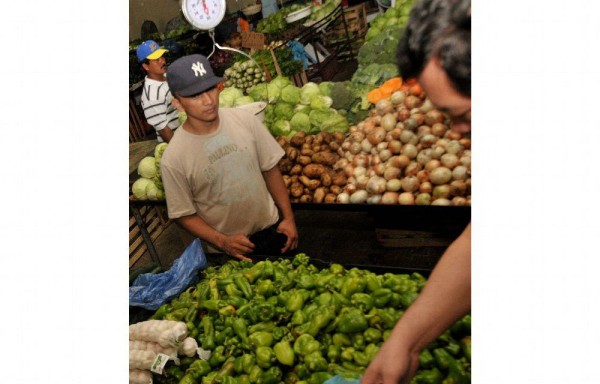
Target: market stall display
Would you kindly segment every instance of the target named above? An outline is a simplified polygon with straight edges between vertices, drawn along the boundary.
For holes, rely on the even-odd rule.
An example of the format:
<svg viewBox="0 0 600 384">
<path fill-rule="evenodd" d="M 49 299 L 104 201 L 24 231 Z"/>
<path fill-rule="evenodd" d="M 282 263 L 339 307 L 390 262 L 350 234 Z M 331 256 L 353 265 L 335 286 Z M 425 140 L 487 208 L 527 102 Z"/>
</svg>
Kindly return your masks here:
<svg viewBox="0 0 600 384">
<path fill-rule="evenodd" d="M 418 273 L 377 273 L 355 267 L 348 268 L 336 263 L 320 266 L 303 253 L 291 258 L 282 258 L 274 261 L 267 258 L 255 263 L 231 260 L 220 266 L 211 266 L 202 272 L 200 281 L 154 313 L 150 319 L 184 322 L 189 337 L 197 341 L 199 348 L 193 357 L 181 357 L 178 365 L 169 360 L 162 374 L 152 374 L 155 383 L 270 383 L 303 381 L 318 384 L 337 374 L 353 380 L 359 377 L 387 338 L 396 322 L 415 299 L 427 282 L 426 278 Z M 470 383 L 470 352 L 471 318 L 468 314 L 423 350 L 419 358 L 420 366 L 413 383 L 440 382 Z"/>
<path fill-rule="evenodd" d="M 161 178 L 160 171 L 160 161 L 168 143 L 161 143 L 155 146 L 154 156 L 147 156 L 142 159 L 138 165 L 137 172 L 140 177 L 136 180 L 131 187 L 131 191 L 136 200 L 164 200 L 165 198 L 164 189 Z"/>
</svg>

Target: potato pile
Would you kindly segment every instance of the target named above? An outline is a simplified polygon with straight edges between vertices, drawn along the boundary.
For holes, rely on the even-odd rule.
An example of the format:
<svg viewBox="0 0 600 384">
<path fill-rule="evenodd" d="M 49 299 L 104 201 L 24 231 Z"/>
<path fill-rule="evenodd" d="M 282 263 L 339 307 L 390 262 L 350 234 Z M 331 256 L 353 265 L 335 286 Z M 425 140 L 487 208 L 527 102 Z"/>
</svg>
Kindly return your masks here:
<svg viewBox="0 0 600 384">
<path fill-rule="evenodd" d="M 278 164 L 283 176 L 284 182 L 289 192 L 291 201 L 306 203 L 334 203 L 338 194 L 342 193 L 343 188 L 347 183 L 347 178 L 343 170 L 333 171 L 333 167 L 340 158 L 338 153 L 345 138 L 344 134 L 340 132 L 321 132 L 314 135 L 310 135 L 303 132 L 298 132 L 290 138 L 285 136 L 278 137 L 277 141 L 285 151 L 285 155 Z"/>
</svg>

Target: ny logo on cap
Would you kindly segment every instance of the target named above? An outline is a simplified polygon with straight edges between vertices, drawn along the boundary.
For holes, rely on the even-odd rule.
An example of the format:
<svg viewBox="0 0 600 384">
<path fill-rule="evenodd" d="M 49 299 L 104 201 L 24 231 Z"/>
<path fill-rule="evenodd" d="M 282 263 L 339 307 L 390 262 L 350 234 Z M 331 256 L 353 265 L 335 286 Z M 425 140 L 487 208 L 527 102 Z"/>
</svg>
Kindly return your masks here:
<svg viewBox="0 0 600 384">
<path fill-rule="evenodd" d="M 198 61 L 197 62 L 193 64 L 191 68 L 194 72 L 194 74 L 196 77 L 200 76 L 204 76 L 207 72 L 204 68 L 203 64 Z"/>
</svg>

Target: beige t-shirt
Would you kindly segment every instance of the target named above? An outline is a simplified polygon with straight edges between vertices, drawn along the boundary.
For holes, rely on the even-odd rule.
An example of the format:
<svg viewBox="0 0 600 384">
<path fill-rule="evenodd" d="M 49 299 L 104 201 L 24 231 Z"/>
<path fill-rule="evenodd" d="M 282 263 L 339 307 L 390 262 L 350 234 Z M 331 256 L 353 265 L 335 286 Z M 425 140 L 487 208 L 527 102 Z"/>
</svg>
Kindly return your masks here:
<svg viewBox="0 0 600 384">
<path fill-rule="evenodd" d="M 250 235 L 274 224 L 278 219 L 278 210 L 266 186 L 262 173 L 273 168 L 284 154 L 283 150 L 264 126 L 254 115 L 247 111 L 233 108 L 219 108 L 220 125 L 216 132 L 206 135 L 195 135 L 182 128 L 175 132 L 162 157 L 160 167 L 167 200 L 168 216 L 173 219 L 196 213 L 208 224 L 217 230 L 228 235 L 240 233 Z"/>
</svg>

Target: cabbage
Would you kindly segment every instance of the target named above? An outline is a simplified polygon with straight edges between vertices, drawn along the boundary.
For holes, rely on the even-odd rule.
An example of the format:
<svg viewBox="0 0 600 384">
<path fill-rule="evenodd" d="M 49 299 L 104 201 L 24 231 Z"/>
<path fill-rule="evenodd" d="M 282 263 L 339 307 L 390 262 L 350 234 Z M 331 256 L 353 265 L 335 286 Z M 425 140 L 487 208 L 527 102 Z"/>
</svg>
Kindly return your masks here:
<svg viewBox="0 0 600 384">
<path fill-rule="evenodd" d="M 326 81 L 318 84 L 320 91 L 321 94 L 325 96 L 330 96 L 331 86 L 332 88 L 332 82 L 328 81 Z"/>
<path fill-rule="evenodd" d="M 347 118 L 337 113 L 332 113 L 322 122 L 320 127 L 321 131 L 326 132 L 330 132 L 330 133 L 338 131 L 346 133 L 348 130 L 349 124 Z"/>
<path fill-rule="evenodd" d="M 306 114 L 310 113 L 311 109 L 309 105 L 297 104 L 294 109 L 294 112 L 302 112 Z"/>
<path fill-rule="evenodd" d="M 300 100 L 301 93 L 299 88 L 292 84 L 285 86 L 281 91 L 281 99 L 286 102 L 293 104 L 297 104 L 301 101 Z"/>
<path fill-rule="evenodd" d="M 309 115 L 310 122 L 313 129 L 310 131 L 314 131 L 316 130 L 317 132 L 321 130 L 321 126 L 323 121 L 327 120 L 332 113 L 331 111 L 327 109 L 328 110 L 312 110 Z"/>
<path fill-rule="evenodd" d="M 162 156 L 168 144 L 163 142 L 155 146 L 154 155 L 156 161 L 158 162 Z"/>
<path fill-rule="evenodd" d="M 156 162 L 155 158 L 151 156 L 147 156 L 141 160 L 138 166 L 138 174 L 143 177 L 149 179 L 154 178 L 157 174 L 157 169 Z"/>
<path fill-rule="evenodd" d="M 277 85 L 272 82 L 268 84 L 267 83 L 268 101 L 270 103 L 274 103 L 278 101 L 280 97 L 281 91 L 281 90 Z"/>
<path fill-rule="evenodd" d="M 282 89 L 287 86 L 291 84 L 291 82 L 288 78 L 281 76 L 277 76 L 269 83 L 275 85 L 279 88 Z"/>
<path fill-rule="evenodd" d="M 310 131 L 310 126 L 311 126 L 310 122 L 309 115 L 306 114 L 301 112 L 297 112 L 299 113 L 294 114 L 290 121 L 291 128 L 292 130 L 308 132 Z"/>
<path fill-rule="evenodd" d="M 319 87 L 316 83 L 312 82 L 306 82 L 301 89 L 301 98 L 300 103 L 305 105 L 309 105 L 310 104 L 313 97 L 317 95 L 320 95 L 320 91 Z"/>
<path fill-rule="evenodd" d="M 146 185 L 146 191 L 145 189 L 147 199 L 150 200 L 163 200 L 164 198 L 164 191 L 160 190 L 152 181 Z"/>
<path fill-rule="evenodd" d="M 261 83 L 251 88 L 247 91 L 249 96 L 253 98 L 253 100 L 258 101 L 267 101 L 267 84 L 265 83 Z"/>
<path fill-rule="evenodd" d="M 330 97 L 327 96 L 317 95 L 312 98 L 312 99 L 310 103 L 310 107 L 313 109 L 327 109 L 332 105 L 333 101 Z"/>
<path fill-rule="evenodd" d="M 290 133 L 291 129 L 291 126 L 289 121 L 285 120 L 276 120 L 274 124 L 272 125 L 271 130 L 274 136 L 286 136 Z"/>
<path fill-rule="evenodd" d="M 243 96 L 243 91 L 234 87 L 229 87 L 221 91 L 219 95 L 219 103 L 221 107 L 232 107 L 236 99 Z"/>
<path fill-rule="evenodd" d="M 292 104 L 287 103 L 283 102 L 280 102 L 276 104 L 274 112 L 275 113 L 275 117 L 276 119 L 285 120 L 290 120 L 294 114 L 294 105 Z"/>
<path fill-rule="evenodd" d="M 249 96 L 243 96 L 241 97 L 236 99 L 233 106 L 236 107 L 243 105 L 249 104 L 254 102 L 253 98 Z"/>
<path fill-rule="evenodd" d="M 132 186 L 132 192 L 137 199 L 142 200 L 147 200 L 147 195 L 146 190 L 148 185 L 152 184 L 156 187 L 153 183 L 152 180 L 142 177 L 135 181 Z"/>
</svg>

